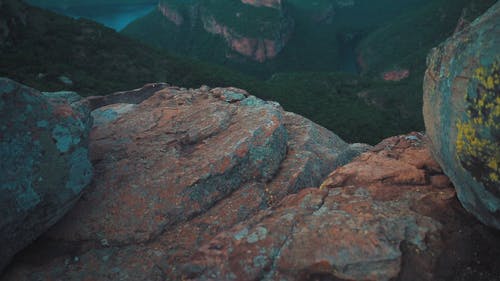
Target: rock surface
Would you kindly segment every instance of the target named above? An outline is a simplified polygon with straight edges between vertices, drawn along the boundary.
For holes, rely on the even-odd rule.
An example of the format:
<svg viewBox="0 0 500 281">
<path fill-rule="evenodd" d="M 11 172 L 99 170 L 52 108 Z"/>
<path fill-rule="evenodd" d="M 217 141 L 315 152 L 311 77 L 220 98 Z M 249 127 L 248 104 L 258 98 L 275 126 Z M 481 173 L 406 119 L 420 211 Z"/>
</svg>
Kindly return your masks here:
<svg viewBox="0 0 500 281">
<path fill-rule="evenodd" d="M 456 187 L 458 196 L 464 207 L 484 223 L 500 229 L 500 59 L 499 55 L 500 37 L 500 3 L 497 3 L 484 15 L 472 23 L 468 28 L 452 37 L 433 51 L 428 58 L 428 69 L 426 73 L 424 87 L 424 114 L 427 132 L 432 142 L 435 156 Z"/>
<path fill-rule="evenodd" d="M 261 6 L 272 8 L 277 8 L 281 7 L 282 3 L 282 0 L 241 0 L 242 4 L 243 3 L 257 7 L 263 7 Z"/>
<path fill-rule="evenodd" d="M 0 78 L 0 237 L 0 272 L 14 254 L 25 247 L 60 219 L 73 205 L 80 196 L 83 189 L 91 182 L 92 168 L 88 155 L 88 137 L 92 122 L 90 116 L 90 112 L 84 103 L 75 102 L 71 103 L 69 97 L 75 98 L 72 94 L 52 93 L 44 94 L 5 78 Z"/>
<path fill-rule="evenodd" d="M 499 253 L 500 237 L 497 232 L 489 230 L 467 215 L 459 205 L 453 188 L 431 156 L 425 142 L 418 133 L 408 136 L 394 137 L 386 140 L 351 163 L 334 171 L 323 184 L 321 189 L 309 188 L 287 197 L 277 205 L 219 234 L 209 242 L 204 244 L 191 260 L 183 266 L 184 277 L 189 280 L 421 280 L 498 280 L 500 264 L 496 257 Z"/>
<path fill-rule="evenodd" d="M 137 104 L 127 103 L 121 98 L 108 99 L 122 103 L 105 105 L 106 100 L 93 97 L 92 101 L 103 106 L 93 111 L 96 125 L 91 132 L 91 156 L 96 172 L 93 183 L 72 211 L 29 250 L 25 251 L 5 275 L 4 280 L 31 280 L 36 277 L 45 280 L 154 280 L 180 280 L 179 265 L 188 261 L 195 250 L 215 235 L 275 204 L 287 195 L 309 186 L 318 186 L 330 171 L 347 162 L 368 147 L 363 145 L 349 145 L 329 131 L 300 116 L 286 112 L 277 104 L 260 100 L 242 90 L 231 88 L 185 90 L 169 86 Z M 139 95 L 145 91 L 135 91 Z"/>
</svg>

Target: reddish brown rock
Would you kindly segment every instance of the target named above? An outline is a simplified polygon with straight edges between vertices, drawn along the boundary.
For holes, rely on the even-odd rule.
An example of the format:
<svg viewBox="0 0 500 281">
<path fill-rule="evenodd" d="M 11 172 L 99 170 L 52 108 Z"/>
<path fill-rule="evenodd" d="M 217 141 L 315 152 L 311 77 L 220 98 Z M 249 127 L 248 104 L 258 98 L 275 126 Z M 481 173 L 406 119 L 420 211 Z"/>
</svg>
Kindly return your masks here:
<svg viewBox="0 0 500 281">
<path fill-rule="evenodd" d="M 400 81 L 409 77 L 410 75 L 410 70 L 406 69 L 401 69 L 403 70 L 396 70 L 388 71 L 383 73 L 382 76 L 385 81 Z"/>
<path fill-rule="evenodd" d="M 173 9 L 166 5 L 162 5 L 162 3 L 159 3 L 158 5 L 158 9 L 162 14 L 163 16 L 173 23 L 178 26 L 182 25 L 184 22 L 184 17 L 177 11 Z"/>
<path fill-rule="evenodd" d="M 336 167 L 349 161 L 367 147 L 362 145 L 349 145 L 329 131 L 296 114 L 286 112 L 276 103 L 262 101 L 239 89 L 228 88 L 185 90 L 170 86 L 151 95 L 146 91 L 137 89 L 136 94 L 147 99 L 135 98 L 133 92 L 124 92 L 105 99 L 97 97 L 90 98 L 94 103 L 102 106 L 93 112 L 96 124 L 91 134 L 91 156 L 96 172 L 93 183 L 73 210 L 39 242 L 20 256 L 8 272 L 4 280 L 31 280 L 36 277 L 45 280 L 122 280 L 180 280 L 180 265 L 189 261 L 194 252 L 217 234 L 230 228 L 278 202 L 287 195 L 309 186 L 318 186 L 328 173 Z M 128 100 L 141 102 L 137 104 L 124 103 Z M 120 103 L 106 105 L 107 101 Z"/>
<path fill-rule="evenodd" d="M 213 16 L 207 16 L 202 19 L 204 28 L 207 32 L 221 36 L 232 50 L 239 54 L 262 63 L 263 62 L 275 58 L 284 48 L 291 36 L 292 29 L 290 29 L 286 26 L 282 28 L 279 38 L 269 38 L 251 37 L 240 34 L 238 32 L 227 26 L 218 22 Z"/>
<path fill-rule="evenodd" d="M 429 179 L 434 176 L 443 176 L 437 164 L 431 157 L 426 143 L 418 133 L 408 136 L 390 138 L 349 164 L 333 172 L 325 182 L 322 189 L 311 188 L 287 197 L 276 206 L 261 212 L 252 218 L 218 235 L 203 246 L 183 268 L 185 278 L 191 280 L 421 280 L 494 280 L 500 272 L 498 258 L 500 239 L 498 233 L 477 223 L 460 208 L 452 186 L 434 186 Z"/>
<path fill-rule="evenodd" d="M 225 4 L 214 1 L 191 1 L 161 0 L 158 5 L 159 12 L 180 31 L 187 33 L 199 29 L 222 39 L 228 47 L 225 56 L 234 60 L 248 59 L 262 63 L 274 59 L 284 49 L 291 37 L 294 30 L 294 21 L 281 0 L 251 0 L 229 1 Z M 187 43 L 191 45 L 198 38 L 191 38 Z M 221 7 L 224 7 L 224 13 L 220 12 Z M 263 11 L 266 16 L 262 16 Z M 258 31 L 257 33 L 251 31 Z"/>
<path fill-rule="evenodd" d="M 241 2 L 246 4 L 258 7 L 263 7 L 261 6 L 272 8 L 276 8 L 281 7 L 282 3 L 282 0 L 241 0 Z"/>
</svg>

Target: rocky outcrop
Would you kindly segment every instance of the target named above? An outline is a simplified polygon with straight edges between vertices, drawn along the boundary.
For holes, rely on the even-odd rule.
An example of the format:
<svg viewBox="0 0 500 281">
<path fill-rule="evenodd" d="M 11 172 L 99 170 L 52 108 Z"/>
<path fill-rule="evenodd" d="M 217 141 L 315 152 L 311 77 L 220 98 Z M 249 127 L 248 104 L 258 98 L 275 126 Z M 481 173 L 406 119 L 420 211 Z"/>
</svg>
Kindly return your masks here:
<svg viewBox="0 0 500 281">
<path fill-rule="evenodd" d="M 282 51 L 290 37 L 292 29 L 285 27 L 281 32 L 277 33 L 278 37 L 274 38 L 266 38 L 248 37 L 240 34 L 227 26 L 218 23 L 214 17 L 208 16 L 203 19 L 203 25 L 205 30 L 210 33 L 222 36 L 230 48 L 239 54 L 257 61 L 261 63 L 274 58 Z"/>
<path fill-rule="evenodd" d="M 277 8 L 281 7 L 282 3 L 282 0 L 241 0 L 242 3 L 250 5 L 257 7 L 262 7 Z"/>
<path fill-rule="evenodd" d="M 84 103 L 78 102 L 79 96 L 72 93 L 48 93 L 44 94 L 5 78 L 0 78 L 0 237 L 0 272 L 14 254 L 25 247 L 60 219 L 74 204 L 80 196 L 82 191 L 90 182 L 92 175 L 92 169 L 88 156 L 88 137 L 91 125 L 90 113 Z"/>
<path fill-rule="evenodd" d="M 409 77 L 410 75 L 410 70 L 406 69 L 403 69 L 399 70 L 395 70 L 384 72 L 382 75 L 383 80 L 388 81 L 400 81 L 405 79 Z"/>
<path fill-rule="evenodd" d="M 240 4 L 233 3 L 226 5 L 224 3 L 212 2 L 195 1 L 191 3 L 180 3 L 169 0 L 159 1 L 158 8 L 162 15 L 179 28 L 186 26 L 195 26 L 201 23 L 201 28 L 206 32 L 219 36 L 223 39 L 231 51 L 239 55 L 261 63 L 274 58 L 283 50 L 291 36 L 294 27 L 293 21 L 287 14 L 280 0 L 250 1 L 242 0 Z M 255 19 L 259 17 L 260 8 L 269 10 L 272 9 L 273 13 L 266 13 L 266 18 Z M 220 9 L 224 8 L 224 15 L 221 15 Z M 229 52 L 226 56 L 230 57 L 234 54 Z"/>
<path fill-rule="evenodd" d="M 278 104 L 261 100 L 240 89 L 204 87 L 188 90 L 157 83 L 141 89 L 113 94 L 109 97 L 91 97 L 86 101 L 94 107 L 95 125 L 90 136 L 90 153 L 96 172 L 93 182 L 73 209 L 56 225 L 32 246 L 20 254 L 1 278 L 5 281 L 34 280 L 199 280 L 493 280 L 499 275 L 500 234 L 480 223 L 461 208 L 452 185 L 432 156 L 426 138 L 419 133 L 390 138 L 350 162 L 352 158 L 369 148 L 365 145 L 349 145 L 327 130 L 298 115 L 284 111 Z M 76 99 L 74 92 L 50 94 L 54 98 Z"/>
<path fill-rule="evenodd" d="M 126 93 L 116 94 L 109 102 L 118 101 L 122 103 L 106 104 L 103 98 L 97 103 L 98 97 L 90 98 L 101 106 L 92 112 L 96 124 L 91 133 L 91 156 L 96 172 L 93 183 L 72 211 L 36 244 L 33 249 L 24 252 L 6 274 L 4 280 L 29 280 L 33 276 L 48 279 L 78 280 L 84 276 L 99 280 L 180 280 L 180 265 L 188 261 L 196 250 L 215 235 L 251 217 L 258 212 L 274 205 L 287 195 L 309 186 L 318 186 L 327 174 L 365 150 L 367 145 L 349 145 L 327 130 L 298 115 L 286 112 L 276 103 L 263 101 L 239 89 L 227 88 L 184 90 L 173 86 L 160 90 L 139 103 L 125 103 Z M 137 90 L 138 95 L 146 91 Z"/>
<path fill-rule="evenodd" d="M 499 267 L 497 259 L 490 260 L 497 252 L 500 239 L 497 233 L 482 226 L 460 209 L 450 182 L 433 159 L 421 134 L 413 134 L 408 136 L 394 137 L 386 140 L 351 163 L 334 171 L 323 184 L 321 189 L 309 188 L 287 197 L 273 208 L 264 211 L 226 231 L 220 233 L 203 245 L 190 261 L 183 266 L 184 277 L 189 280 L 419 280 L 486 280 L 498 275 L 498 269 L 488 272 L 475 265 L 485 263 L 492 268 Z"/>
<path fill-rule="evenodd" d="M 424 114 L 427 132 L 432 142 L 435 156 L 455 185 L 460 200 L 464 207 L 484 223 L 500 229 L 500 77 L 500 60 L 498 47 L 500 43 L 500 3 L 496 3 L 486 14 L 479 18 L 463 31 L 455 35 L 437 48 L 433 50 L 428 59 L 428 67 L 425 78 L 424 89 Z"/>
<path fill-rule="evenodd" d="M 176 25 L 179 26 L 183 24 L 184 22 L 184 18 L 181 14 L 181 13 L 171 8 L 167 5 L 160 2 L 158 5 L 158 9 L 162 14 L 165 17 Z"/>
</svg>

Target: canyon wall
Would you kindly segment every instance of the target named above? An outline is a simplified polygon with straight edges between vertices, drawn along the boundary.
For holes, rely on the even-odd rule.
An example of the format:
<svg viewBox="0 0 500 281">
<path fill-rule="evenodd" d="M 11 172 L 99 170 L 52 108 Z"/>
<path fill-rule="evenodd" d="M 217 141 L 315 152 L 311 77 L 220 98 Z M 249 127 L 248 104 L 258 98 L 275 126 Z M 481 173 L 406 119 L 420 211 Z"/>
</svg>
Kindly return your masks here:
<svg viewBox="0 0 500 281">
<path fill-rule="evenodd" d="M 158 3 L 158 9 L 167 20 L 181 29 L 184 25 L 193 26 L 200 25 L 203 31 L 220 37 L 225 43 L 231 52 L 227 53 L 225 57 L 232 57 L 236 54 L 260 63 L 273 59 L 284 49 L 293 32 L 294 27 L 294 23 L 284 7 L 281 0 L 266 0 L 258 1 L 242 0 L 242 4 L 236 4 L 226 7 L 223 15 L 217 12 L 216 4 L 202 1 L 194 1 L 184 4 L 176 3 L 169 0 Z M 272 16 L 263 20 L 257 15 L 260 13 L 270 13 Z"/>
</svg>

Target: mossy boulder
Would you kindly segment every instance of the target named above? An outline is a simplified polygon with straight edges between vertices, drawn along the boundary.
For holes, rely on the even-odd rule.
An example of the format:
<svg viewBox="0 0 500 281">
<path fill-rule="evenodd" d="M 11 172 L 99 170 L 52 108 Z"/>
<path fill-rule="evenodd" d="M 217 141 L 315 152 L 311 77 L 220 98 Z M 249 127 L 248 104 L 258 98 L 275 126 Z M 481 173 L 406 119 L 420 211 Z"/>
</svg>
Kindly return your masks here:
<svg viewBox="0 0 500 281">
<path fill-rule="evenodd" d="M 0 78 L 0 238 L 0 271 L 9 262 L 13 255 L 35 239 L 61 218 L 69 210 L 79 197 L 83 189 L 90 183 L 92 175 L 92 167 L 88 157 L 88 137 L 92 122 L 88 108 L 81 102 L 77 101 L 75 93 L 42 93 L 5 78 Z"/>
<path fill-rule="evenodd" d="M 485 224 L 500 229 L 500 47 L 500 3 L 497 3 L 462 32 L 457 33 L 433 51 L 428 58 L 428 65 L 424 85 L 424 116 L 427 132 L 432 141 L 434 154 L 455 185 L 460 200 L 463 206 Z"/>
</svg>

